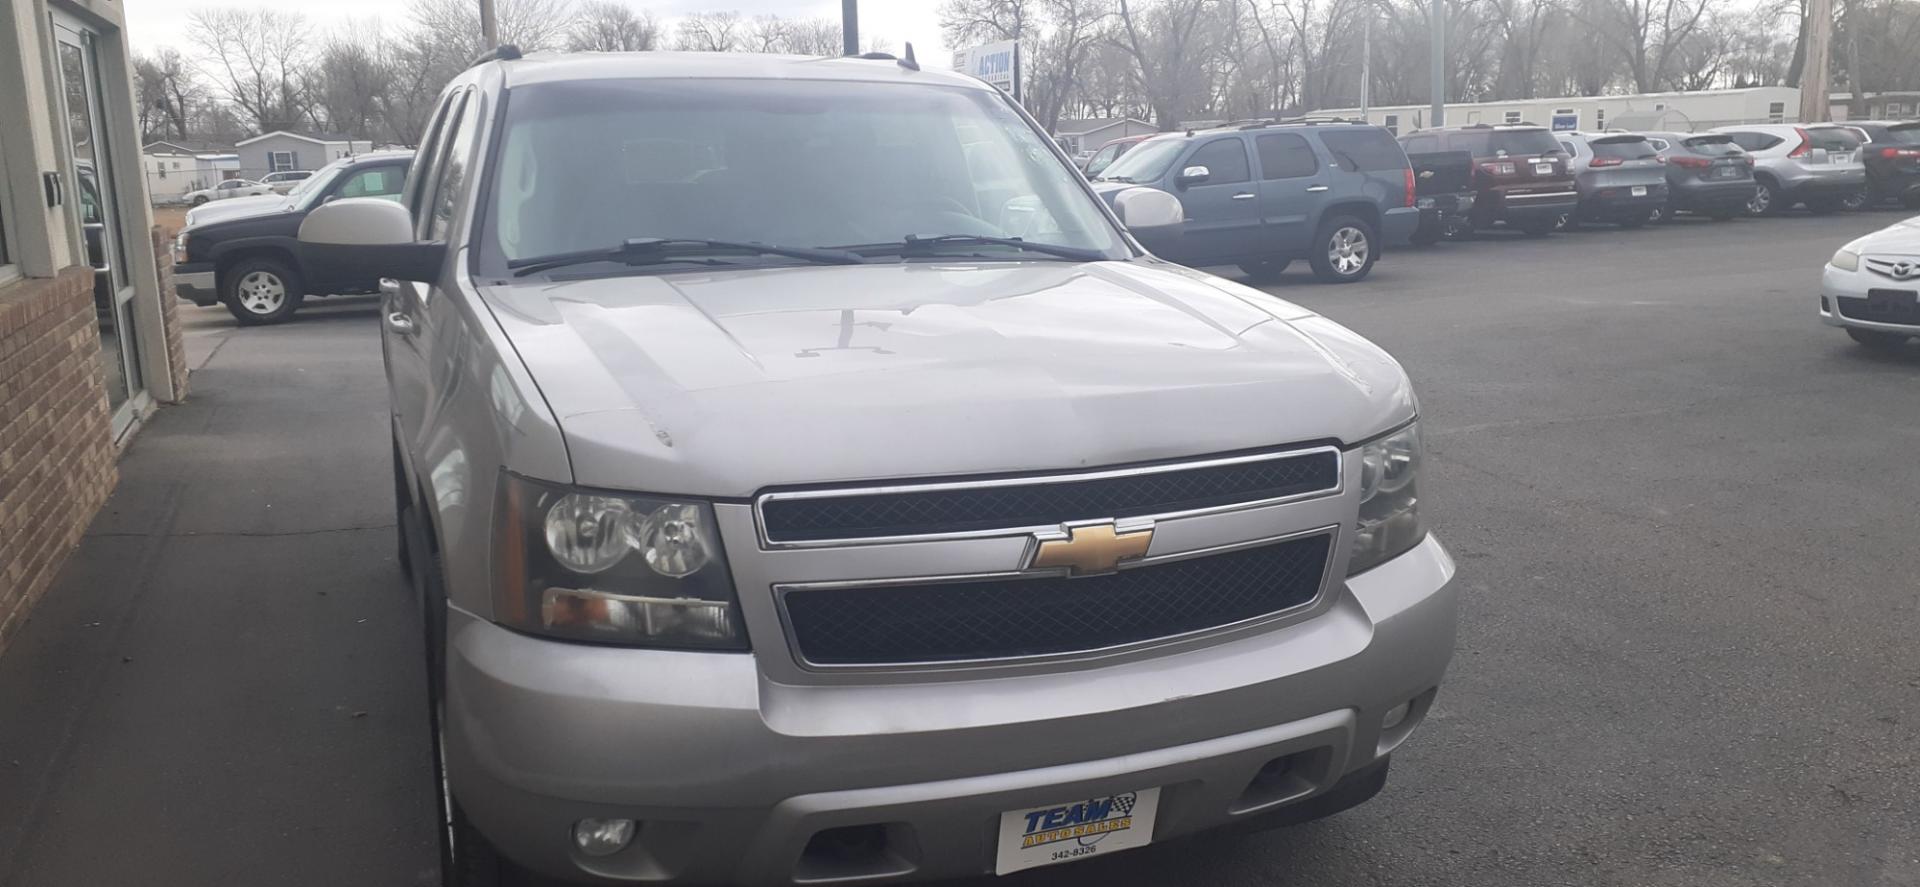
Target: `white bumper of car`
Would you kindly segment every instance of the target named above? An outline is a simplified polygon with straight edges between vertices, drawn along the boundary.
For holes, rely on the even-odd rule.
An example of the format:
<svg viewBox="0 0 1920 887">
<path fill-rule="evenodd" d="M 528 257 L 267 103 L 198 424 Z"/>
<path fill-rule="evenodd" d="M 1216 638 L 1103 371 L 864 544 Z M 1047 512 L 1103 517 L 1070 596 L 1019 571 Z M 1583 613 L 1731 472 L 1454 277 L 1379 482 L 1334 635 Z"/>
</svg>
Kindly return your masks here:
<svg viewBox="0 0 1920 887">
<path fill-rule="evenodd" d="M 1920 293 L 1920 278 L 1897 280 L 1868 270 L 1868 266 L 1863 258 L 1859 269 L 1851 272 L 1827 263 L 1823 268 L 1819 317 L 1828 325 L 1920 336 L 1920 312 L 1909 312 L 1901 322 L 1873 318 L 1872 291 L 1909 292 Z"/>
</svg>

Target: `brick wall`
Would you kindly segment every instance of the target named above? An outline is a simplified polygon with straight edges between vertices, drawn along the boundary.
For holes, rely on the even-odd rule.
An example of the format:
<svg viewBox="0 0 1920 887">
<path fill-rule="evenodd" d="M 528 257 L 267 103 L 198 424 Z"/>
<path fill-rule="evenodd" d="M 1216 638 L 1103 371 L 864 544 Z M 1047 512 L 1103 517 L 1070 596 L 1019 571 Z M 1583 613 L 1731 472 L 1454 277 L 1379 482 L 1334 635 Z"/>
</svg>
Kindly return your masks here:
<svg viewBox="0 0 1920 887">
<path fill-rule="evenodd" d="M 111 430 L 92 289 L 93 271 L 84 267 L 70 267 L 51 279 L 27 279 L 0 286 L 0 651 L 18 629 L 116 483 L 116 454 Z"/>
<path fill-rule="evenodd" d="M 151 231 L 152 244 L 155 251 L 159 276 L 160 301 L 166 345 L 167 363 L 173 396 L 167 403 L 182 403 L 187 397 L 189 371 L 185 355 L 181 325 L 177 312 L 179 301 L 174 290 L 171 244 L 173 232 L 156 224 Z"/>
</svg>

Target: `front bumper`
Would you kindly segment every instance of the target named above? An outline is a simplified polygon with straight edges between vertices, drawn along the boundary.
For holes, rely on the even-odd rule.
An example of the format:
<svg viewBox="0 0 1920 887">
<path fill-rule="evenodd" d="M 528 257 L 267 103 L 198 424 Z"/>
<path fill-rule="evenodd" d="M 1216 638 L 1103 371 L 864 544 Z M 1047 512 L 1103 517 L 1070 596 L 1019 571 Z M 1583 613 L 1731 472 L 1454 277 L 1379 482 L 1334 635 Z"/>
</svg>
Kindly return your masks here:
<svg viewBox="0 0 1920 887">
<path fill-rule="evenodd" d="M 1920 335 L 1920 311 L 1894 318 L 1876 317 L 1870 309 L 1870 290 L 1886 290 L 1910 292 L 1920 292 L 1920 279 L 1898 281 L 1865 270 L 1864 263 L 1861 270 L 1848 272 L 1828 264 L 1823 269 L 1819 315 L 1823 323 L 1831 326 L 1854 328 L 1906 335 Z"/>
<path fill-rule="evenodd" d="M 1162 789 L 1154 840 L 1304 811 L 1339 809 L 1341 797 L 1364 798 L 1378 766 L 1424 717 L 1452 653 L 1455 618 L 1454 565 L 1431 536 L 1405 555 L 1329 588 L 1333 605 L 1312 619 L 1174 654 L 1076 670 L 971 680 L 805 685 L 775 683 L 751 655 L 594 647 L 533 639 L 456 610 L 449 624 L 446 758 L 451 788 L 471 821 L 511 859 L 548 875 L 604 883 L 840 883 L 974 876 L 993 871 L 995 828 L 1000 812 L 1158 786 Z M 589 858 L 574 850 L 569 829 L 582 817 L 626 817 L 642 822 L 631 845 L 609 857 Z M 885 835 L 885 849 L 864 862 L 824 861 L 806 848 L 822 830 L 863 825 Z M 1407 702 L 1411 713 L 1385 730 L 1383 716 Z"/>
<path fill-rule="evenodd" d="M 175 266 L 173 277 L 176 292 L 179 298 L 200 306 L 211 306 L 217 304 L 219 300 L 215 270 L 210 263 L 188 263 Z"/>
</svg>

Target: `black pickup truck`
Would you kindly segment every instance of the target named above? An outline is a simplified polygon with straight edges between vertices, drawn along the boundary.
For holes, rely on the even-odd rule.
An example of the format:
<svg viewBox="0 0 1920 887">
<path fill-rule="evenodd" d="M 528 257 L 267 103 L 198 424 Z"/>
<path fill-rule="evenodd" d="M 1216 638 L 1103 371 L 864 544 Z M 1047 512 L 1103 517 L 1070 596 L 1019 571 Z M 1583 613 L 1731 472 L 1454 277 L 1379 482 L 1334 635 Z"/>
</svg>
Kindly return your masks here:
<svg viewBox="0 0 1920 887">
<path fill-rule="evenodd" d="M 1474 229 L 1471 219 L 1475 198 L 1472 182 L 1473 156 L 1467 151 L 1440 151 L 1408 155 L 1415 175 L 1416 205 L 1420 210 L 1419 223 L 1411 239 L 1414 244 L 1432 244 L 1443 238 L 1460 239 L 1470 236 Z"/>
<path fill-rule="evenodd" d="M 181 298 L 203 307 L 222 303 L 244 325 L 282 323 L 298 310 L 305 296 L 377 292 L 378 281 L 343 278 L 324 269 L 303 266 L 297 240 L 298 229 L 309 211 L 327 201 L 350 197 L 383 197 L 398 200 L 413 153 L 388 151 L 343 158 L 323 167 L 285 196 L 273 195 L 217 201 L 192 209 L 174 245 L 176 291 Z"/>
</svg>

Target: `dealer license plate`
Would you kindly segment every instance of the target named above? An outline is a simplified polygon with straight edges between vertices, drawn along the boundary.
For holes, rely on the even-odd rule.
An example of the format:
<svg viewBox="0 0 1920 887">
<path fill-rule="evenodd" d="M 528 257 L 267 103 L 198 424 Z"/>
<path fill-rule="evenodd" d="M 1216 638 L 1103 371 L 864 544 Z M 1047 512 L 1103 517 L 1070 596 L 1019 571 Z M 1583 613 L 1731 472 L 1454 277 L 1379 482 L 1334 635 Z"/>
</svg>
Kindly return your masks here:
<svg viewBox="0 0 1920 887">
<path fill-rule="evenodd" d="M 1722 166 L 1715 169 L 1712 177 L 1724 179 L 1730 179 L 1738 177 L 1739 173 L 1738 170 L 1730 166 Z"/>
<path fill-rule="evenodd" d="M 1643 197 L 1647 195 L 1648 191 L 1647 186 L 1632 186 L 1631 191 L 1631 195 L 1635 197 Z"/>
<path fill-rule="evenodd" d="M 1061 804 L 1006 812 L 1001 815 L 995 872 L 1001 875 L 1025 869 L 1089 858 L 1149 844 L 1153 833 L 1160 789 L 1156 788 L 1067 802 Z"/>
<path fill-rule="evenodd" d="M 1536 161 L 1533 165 L 1533 170 L 1536 175 L 1552 175 L 1554 171 L 1554 164 L 1551 162 L 1540 162 Z"/>
</svg>

